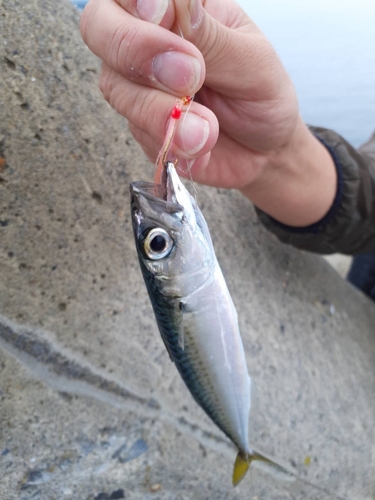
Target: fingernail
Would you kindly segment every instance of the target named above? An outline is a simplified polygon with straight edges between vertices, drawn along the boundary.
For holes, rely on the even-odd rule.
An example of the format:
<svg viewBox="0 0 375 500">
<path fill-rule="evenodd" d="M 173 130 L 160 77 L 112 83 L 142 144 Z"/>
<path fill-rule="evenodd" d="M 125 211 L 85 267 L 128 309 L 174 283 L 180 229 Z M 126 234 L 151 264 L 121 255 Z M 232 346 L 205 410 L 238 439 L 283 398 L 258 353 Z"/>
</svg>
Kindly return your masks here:
<svg viewBox="0 0 375 500">
<path fill-rule="evenodd" d="M 154 74 L 159 81 L 161 83 L 170 89 L 183 95 L 189 95 L 193 94 L 197 91 L 197 87 L 200 80 L 201 66 L 197 59 L 188 55 L 174 51 L 169 51 L 156 56 L 153 62 L 153 68 Z"/>
<path fill-rule="evenodd" d="M 184 113 L 181 117 L 178 124 L 174 141 L 179 148 L 188 156 L 195 155 L 203 148 L 207 141 L 209 136 L 209 122 L 194 113 Z"/>
<path fill-rule="evenodd" d="M 141 19 L 158 25 L 163 18 L 167 10 L 168 6 L 168 0 L 137 0 L 136 7 L 138 14 Z"/>
</svg>

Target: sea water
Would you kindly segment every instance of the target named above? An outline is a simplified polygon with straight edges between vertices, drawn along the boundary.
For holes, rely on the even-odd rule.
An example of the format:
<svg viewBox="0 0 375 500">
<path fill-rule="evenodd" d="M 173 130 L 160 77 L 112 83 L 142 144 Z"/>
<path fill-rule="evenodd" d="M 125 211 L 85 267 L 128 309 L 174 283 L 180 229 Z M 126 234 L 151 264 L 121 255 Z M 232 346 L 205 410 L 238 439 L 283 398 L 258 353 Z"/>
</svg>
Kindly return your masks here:
<svg viewBox="0 0 375 500">
<path fill-rule="evenodd" d="M 307 2 L 296 0 L 263 0 L 256 2 L 249 0 L 239 0 L 240 4 L 265 34 L 276 49 L 296 88 L 302 116 L 307 123 L 333 129 L 342 135 L 356 147 L 365 142 L 375 129 L 375 0 L 311 0 Z"/>
<path fill-rule="evenodd" d="M 298 0 L 240 0 L 238 2 L 269 39 L 275 48 L 292 79 L 296 88 L 302 116 L 307 123 L 333 129 L 342 135 L 356 147 L 367 140 L 375 128 L 375 0 L 312 0 L 305 2 Z M 72 0 L 78 7 L 83 8 L 86 0 Z"/>
</svg>

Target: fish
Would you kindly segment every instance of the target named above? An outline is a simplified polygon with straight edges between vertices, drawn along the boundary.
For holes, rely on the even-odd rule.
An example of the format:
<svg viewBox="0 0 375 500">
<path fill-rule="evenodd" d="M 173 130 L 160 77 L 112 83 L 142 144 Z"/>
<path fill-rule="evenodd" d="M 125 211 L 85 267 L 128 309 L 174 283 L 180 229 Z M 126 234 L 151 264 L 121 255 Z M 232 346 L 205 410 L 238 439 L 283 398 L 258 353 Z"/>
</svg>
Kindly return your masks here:
<svg viewBox="0 0 375 500">
<path fill-rule="evenodd" d="M 252 382 L 248 372 L 246 359 L 238 324 L 237 313 L 216 256 L 207 224 L 199 207 L 178 176 L 174 163 L 166 160 L 160 179 L 160 184 L 141 181 L 130 183 L 132 222 L 137 253 L 144 280 L 153 308 L 160 333 L 170 357 L 196 402 L 238 449 L 233 471 L 232 480 L 234 487 L 242 480 L 253 460 L 270 461 L 249 447 L 248 425 L 251 403 L 251 392 Z"/>
</svg>

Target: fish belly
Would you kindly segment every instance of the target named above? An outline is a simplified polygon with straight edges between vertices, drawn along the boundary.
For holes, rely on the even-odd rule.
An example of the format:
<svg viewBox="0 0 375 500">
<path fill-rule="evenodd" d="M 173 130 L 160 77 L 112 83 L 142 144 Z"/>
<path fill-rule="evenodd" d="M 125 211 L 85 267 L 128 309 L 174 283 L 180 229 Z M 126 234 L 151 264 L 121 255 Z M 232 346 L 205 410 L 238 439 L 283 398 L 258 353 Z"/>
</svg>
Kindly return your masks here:
<svg viewBox="0 0 375 500">
<path fill-rule="evenodd" d="M 218 263 L 211 278 L 205 286 L 183 299 L 184 306 L 178 318 L 174 318 L 174 328 L 160 329 L 175 364 L 192 395 L 209 416 L 243 453 L 249 453 L 248 436 L 248 423 L 250 407 L 250 395 L 251 381 L 248 373 L 244 351 L 238 325 L 236 312 Z"/>
</svg>

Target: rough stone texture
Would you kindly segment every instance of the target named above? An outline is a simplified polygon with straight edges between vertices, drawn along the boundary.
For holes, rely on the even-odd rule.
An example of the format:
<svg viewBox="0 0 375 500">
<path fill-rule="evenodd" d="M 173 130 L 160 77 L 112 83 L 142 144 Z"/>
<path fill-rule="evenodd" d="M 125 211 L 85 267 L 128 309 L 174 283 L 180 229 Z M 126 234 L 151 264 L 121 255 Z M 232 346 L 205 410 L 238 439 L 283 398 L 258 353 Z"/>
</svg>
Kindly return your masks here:
<svg viewBox="0 0 375 500">
<path fill-rule="evenodd" d="M 149 499 L 369 500 L 375 498 L 375 308 L 365 297 L 345 283 L 323 259 L 282 246 L 260 226 L 249 203 L 237 193 L 199 187 L 198 198 L 212 232 L 212 237 L 238 311 L 250 371 L 257 388 L 250 425 L 252 442 L 257 449 L 282 460 L 290 474 L 258 465 L 235 491 L 229 482 L 235 453 L 225 438 L 196 405 L 171 364 L 158 333 L 138 267 L 130 226 L 128 185 L 131 180 L 151 179 L 152 170 L 127 132 L 126 122 L 109 108 L 97 89 L 99 64 L 80 40 L 77 11 L 67 1 L 39 0 L 32 2 L 0 0 L 0 209 L 0 400 L 0 500 L 63 499 L 96 500 L 108 498 Z"/>
</svg>

